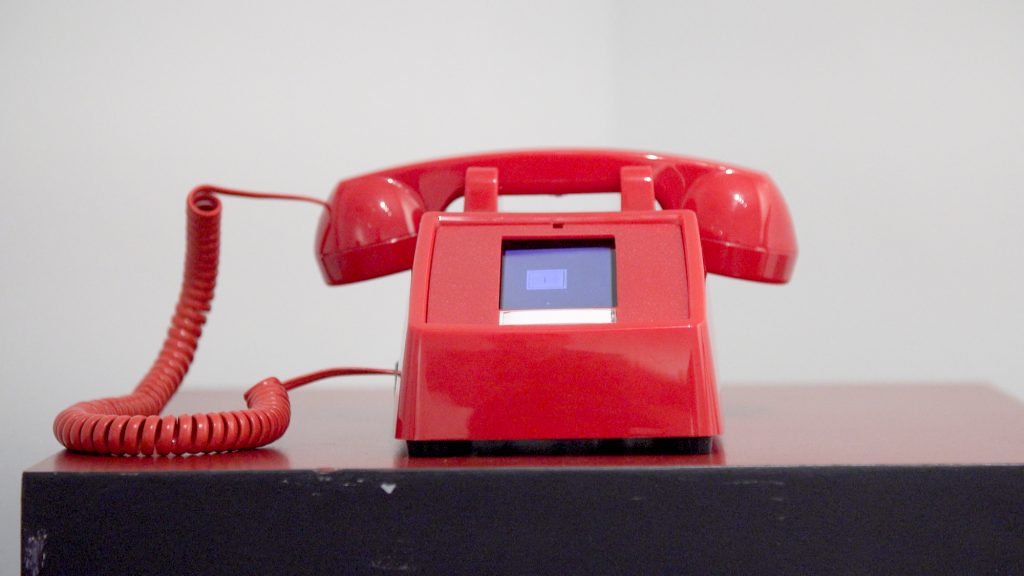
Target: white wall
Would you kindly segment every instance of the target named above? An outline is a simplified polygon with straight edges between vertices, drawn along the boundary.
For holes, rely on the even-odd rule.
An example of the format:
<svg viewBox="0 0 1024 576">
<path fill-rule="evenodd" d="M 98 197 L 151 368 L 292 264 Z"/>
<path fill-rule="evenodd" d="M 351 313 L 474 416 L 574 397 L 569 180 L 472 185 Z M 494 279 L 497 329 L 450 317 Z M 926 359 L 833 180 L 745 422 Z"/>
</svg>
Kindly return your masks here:
<svg viewBox="0 0 1024 576">
<path fill-rule="evenodd" d="M 619 7 L 614 137 L 622 145 L 687 151 L 761 168 L 772 175 L 787 198 L 797 228 L 801 254 L 792 284 L 775 289 L 714 277 L 709 280 L 720 375 L 725 382 L 881 380 L 922 381 L 984 380 L 1024 398 L 1024 355 L 1020 352 L 1024 305 L 1020 295 L 1024 272 L 1024 230 L 1018 221 L 1024 211 L 1024 33 L 1024 3 L 762 3 L 717 2 L 696 10 L 677 4 Z"/>
<path fill-rule="evenodd" d="M 172 310 L 182 262 L 184 195 L 197 182 L 325 196 L 337 180 L 388 165 L 469 151 L 571 145 L 643 148 L 708 157 L 755 167 L 773 175 L 790 203 L 802 250 L 793 284 L 776 288 L 716 278 L 709 280 L 719 373 L 722 382 L 987 381 L 1024 398 L 1018 328 L 1024 318 L 1019 292 L 1023 164 L 1024 10 L 1017 2 L 913 5 L 909 3 L 591 3 L 250 3 L 183 4 L 0 2 L 0 325 L 0 368 L 5 456 L 0 496 L 0 559 L 16 561 L 18 471 L 57 449 L 49 430 L 54 414 L 76 400 L 128 391 L 152 360 Z M 232 386 L 240 391 L 265 375 L 287 376 L 331 365 L 391 366 L 400 352 L 407 274 L 341 288 L 323 287 L 311 253 L 317 213 L 312 206 L 227 199 L 222 274 L 213 314 L 187 387 Z M 575 199 L 566 208 L 594 206 Z"/>
</svg>

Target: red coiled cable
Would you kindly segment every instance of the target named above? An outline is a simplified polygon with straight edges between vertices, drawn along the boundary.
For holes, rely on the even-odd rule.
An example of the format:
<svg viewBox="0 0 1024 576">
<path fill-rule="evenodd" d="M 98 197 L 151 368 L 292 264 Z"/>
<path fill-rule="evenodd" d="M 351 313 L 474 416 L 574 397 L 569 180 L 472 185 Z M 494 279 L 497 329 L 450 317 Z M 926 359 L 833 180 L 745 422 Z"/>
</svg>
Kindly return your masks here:
<svg viewBox="0 0 1024 576">
<path fill-rule="evenodd" d="M 192 362 L 213 298 L 218 266 L 221 204 L 214 194 L 307 201 L 328 207 L 322 200 L 301 196 L 247 192 L 200 185 L 189 194 L 187 203 L 188 235 L 183 281 L 176 310 L 159 356 L 131 394 L 78 403 L 60 413 L 54 421 L 54 435 L 67 449 L 79 452 L 114 455 L 195 454 L 255 448 L 271 443 L 283 435 L 290 421 L 289 390 L 314 381 L 334 376 L 362 374 L 395 374 L 394 370 L 363 368 L 335 368 L 304 375 L 284 382 L 272 377 L 259 382 L 244 394 L 247 410 L 176 416 L 159 416 L 161 411 L 179 387 Z"/>
</svg>

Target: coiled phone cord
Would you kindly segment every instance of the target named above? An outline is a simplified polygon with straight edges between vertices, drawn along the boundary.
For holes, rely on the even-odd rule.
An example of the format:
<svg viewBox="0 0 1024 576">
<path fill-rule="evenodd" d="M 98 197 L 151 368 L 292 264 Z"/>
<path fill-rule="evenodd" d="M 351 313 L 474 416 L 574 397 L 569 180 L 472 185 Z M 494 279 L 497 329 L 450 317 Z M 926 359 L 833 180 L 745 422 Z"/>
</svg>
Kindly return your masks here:
<svg viewBox="0 0 1024 576">
<path fill-rule="evenodd" d="M 290 422 L 289 390 L 327 377 L 362 374 L 395 374 L 394 370 L 366 368 L 336 368 L 319 371 L 282 382 L 274 377 L 266 378 L 247 391 L 244 396 L 248 409 L 244 410 L 175 416 L 158 415 L 179 387 L 192 362 L 213 297 L 218 267 L 221 205 L 215 194 L 312 202 L 327 207 L 326 203 L 318 199 L 301 196 L 247 192 L 204 185 L 194 189 L 188 196 L 187 248 L 181 292 L 166 338 L 156 361 L 131 394 L 78 403 L 60 413 L 54 421 L 54 436 L 71 451 L 110 455 L 175 455 L 208 453 L 254 448 L 271 443 L 283 435 Z"/>
</svg>

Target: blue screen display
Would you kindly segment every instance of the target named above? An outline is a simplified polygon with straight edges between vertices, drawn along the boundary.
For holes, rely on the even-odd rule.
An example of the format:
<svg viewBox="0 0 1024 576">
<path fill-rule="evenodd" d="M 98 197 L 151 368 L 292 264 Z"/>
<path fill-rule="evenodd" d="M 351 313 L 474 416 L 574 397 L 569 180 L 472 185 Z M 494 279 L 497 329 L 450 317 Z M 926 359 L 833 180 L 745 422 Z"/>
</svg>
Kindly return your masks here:
<svg viewBox="0 0 1024 576">
<path fill-rule="evenodd" d="M 615 282 L 614 242 L 610 239 L 531 241 L 518 241 L 506 240 L 503 244 L 500 309 L 507 310 L 598 308 L 612 308 L 616 305 Z"/>
</svg>

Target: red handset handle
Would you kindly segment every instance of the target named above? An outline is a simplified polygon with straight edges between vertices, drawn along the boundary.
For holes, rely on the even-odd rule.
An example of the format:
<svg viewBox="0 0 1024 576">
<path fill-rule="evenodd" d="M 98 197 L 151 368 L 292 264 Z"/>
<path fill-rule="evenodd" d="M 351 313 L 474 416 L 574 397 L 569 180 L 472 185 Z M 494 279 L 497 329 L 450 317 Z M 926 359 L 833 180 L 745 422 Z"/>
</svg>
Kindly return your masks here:
<svg viewBox="0 0 1024 576">
<path fill-rule="evenodd" d="M 785 201 L 769 177 L 756 171 L 685 157 L 633 151 L 597 150 L 537 150 L 456 157 L 392 168 L 339 182 L 328 203 L 331 209 L 325 213 L 320 222 L 318 249 L 325 280 L 331 284 L 349 283 L 407 269 L 411 266 L 419 220 L 424 211 L 440 211 L 464 193 L 467 168 L 476 167 L 497 168 L 500 194 L 556 194 L 620 191 L 622 167 L 647 166 L 652 170 L 655 198 L 664 209 L 689 209 L 697 213 L 705 267 L 708 272 L 757 281 L 781 283 L 790 279 L 797 255 L 795 234 Z"/>
</svg>

